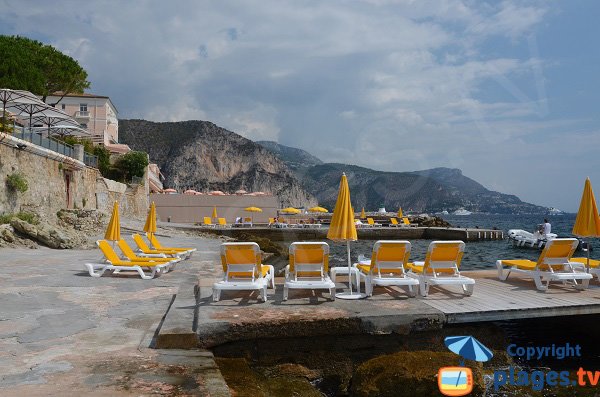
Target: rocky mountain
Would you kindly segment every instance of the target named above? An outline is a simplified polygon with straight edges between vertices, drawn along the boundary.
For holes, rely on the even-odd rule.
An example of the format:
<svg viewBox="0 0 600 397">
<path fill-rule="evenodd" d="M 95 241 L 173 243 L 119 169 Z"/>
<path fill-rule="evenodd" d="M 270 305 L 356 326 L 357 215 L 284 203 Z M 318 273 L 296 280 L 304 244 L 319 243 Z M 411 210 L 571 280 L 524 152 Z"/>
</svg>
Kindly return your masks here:
<svg viewBox="0 0 600 397">
<path fill-rule="evenodd" d="M 250 191 L 263 191 L 278 195 L 285 206 L 316 205 L 316 199 L 304 190 L 296 176 L 282 160 L 262 146 L 237 134 L 205 121 L 161 122 L 152 122 L 144 120 L 119 120 L 120 143 L 128 144 L 132 149 L 148 152 L 153 162 L 158 164 L 165 178 L 164 185 L 181 191 L 192 189 L 200 191 L 217 190 L 233 192 L 239 189 Z"/>
<path fill-rule="evenodd" d="M 309 153 L 301 149 L 285 146 L 273 141 L 256 141 L 256 142 L 270 151 L 282 160 L 294 171 L 301 171 L 311 166 L 323 164 L 321 160 Z"/>
<path fill-rule="evenodd" d="M 472 212 L 517 214 L 521 213 L 542 214 L 546 212 L 547 208 L 523 202 L 518 197 L 489 190 L 474 180 L 463 175 L 460 169 L 440 168 L 410 172 L 384 172 L 351 165 L 325 163 L 303 150 L 288 147 L 272 142 L 259 142 L 279 156 L 296 174 L 307 191 L 313 194 L 321 204 L 332 208 L 336 201 L 340 174 L 346 172 L 350 186 L 353 202 L 357 209 L 364 207 L 372 211 L 384 205 L 388 210 L 396 210 L 400 207 L 416 212 L 440 212 L 444 210 L 451 212 L 462 207 Z"/>
</svg>

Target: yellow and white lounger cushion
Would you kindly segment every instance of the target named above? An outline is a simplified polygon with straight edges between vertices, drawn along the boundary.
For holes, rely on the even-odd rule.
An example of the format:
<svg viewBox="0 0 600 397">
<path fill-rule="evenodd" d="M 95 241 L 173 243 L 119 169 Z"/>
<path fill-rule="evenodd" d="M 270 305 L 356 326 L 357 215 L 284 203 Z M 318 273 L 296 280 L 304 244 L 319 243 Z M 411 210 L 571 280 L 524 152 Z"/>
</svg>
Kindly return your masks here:
<svg viewBox="0 0 600 397">
<path fill-rule="evenodd" d="M 381 227 L 382 225 L 378 223 L 374 222 L 373 218 L 367 218 L 367 225 L 370 227 Z"/>
<path fill-rule="evenodd" d="M 203 217 L 203 222 L 202 226 L 209 227 L 215 227 L 215 224 L 213 224 L 211 218 L 209 217 Z"/>
<path fill-rule="evenodd" d="M 186 254 L 188 258 L 198 249 L 194 248 L 188 248 L 170 247 L 166 247 L 162 245 L 154 233 L 146 233 L 146 236 L 150 242 L 154 249 L 161 250 L 167 250 L 174 251 Z"/>
<path fill-rule="evenodd" d="M 270 265 L 262 265 L 261 251 L 257 243 L 251 242 L 238 242 L 236 243 L 225 243 L 221 244 L 221 261 L 223 268 L 224 275 L 222 280 L 213 284 L 213 300 L 218 302 L 222 290 L 258 290 L 263 301 L 267 301 L 267 288 L 270 282 L 274 289 L 274 268 Z"/>
<path fill-rule="evenodd" d="M 175 264 L 172 262 L 159 262 L 152 259 L 145 261 L 135 260 L 137 261 L 122 260 L 107 241 L 99 239 L 96 243 L 104 255 L 104 263 L 87 263 L 84 265 L 92 277 L 100 277 L 108 270 L 116 274 L 125 271 L 134 271 L 138 273 L 142 279 L 151 279 L 160 273 L 167 272 Z M 145 273 L 150 271 L 150 274 Z"/>
<path fill-rule="evenodd" d="M 127 260 L 134 262 L 148 262 L 150 261 L 155 262 L 170 263 L 174 264 L 182 260 L 180 257 L 168 257 L 164 254 L 148 254 L 142 253 L 136 254 L 133 250 L 124 239 L 118 240 L 118 245 L 121 251 Z"/>
<path fill-rule="evenodd" d="M 370 264 L 357 264 L 353 265 L 359 270 L 359 275 L 365 279 L 365 288 L 367 296 L 372 296 L 374 285 L 385 286 L 408 286 L 408 295 L 412 297 L 416 296 L 416 288 L 412 288 L 419 285 L 419 280 L 408 276 L 405 271 L 405 266 L 407 265 L 411 250 L 411 245 L 409 241 L 399 240 L 380 240 L 375 243 L 373 249 Z"/>
<path fill-rule="evenodd" d="M 536 262 L 524 259 L 506 260 L 498 260 L 496 263 L 500 280 L 506 280 L 511 272 L 518 272 L 526 274 L 532 277 L 538 290 L 546 291 L 551 281 L 560 281 L 564 283 L 569 282 L 577 289 L 584 289 L 588 287 L 592 275 L 587 273 L 579 266 L 575 266 L 570 261 L 573 254 L 578 244 L 577 238 L 556 238 L 548 241 L 545 246 Z M 504 273 L 504 266 L 508 266 L 508 272 Z"/>
<path fill-rule="evenodd" d="M 465 245 L 464 241 L 433 241 L 429 245 L 425 261 L 421 262 L 408 263 L 409 275 L 418 278 L 420 282 L 420 294 L 427 297 L 430 285 L 460 285 L 465 295 L 469 296 L 472 294 L 475 283 L 474 279 L 461 275 L 459 271 L 459 267 L 464 253 Z"/>
<path fill-rule="evenodd" d="M 285 282 L 284 287 L 283 300 L 288 300 L 288 289 L 328 289 L 330 293 L 330 299 L 335 300 L 335 284 L 330 278 L 328 274 L 329 268 L 329 247 L 327 243 L 323 242 L 295 242 L 290 245 L 289 252 L 289 264 L 285 270 Z"/>
<path fill-rule="evenodd" d="M 172 250 L 160 249 L 151 249 L 148 245 L 143 239 L 141 235 L 137 234 L 132 234 L 132 238 L 136 244 L 138 248 L 137 252 L 149 255 L 162 254 L 169 256 L 184 258 L 188 258 L 188 252 L 180 252 Z"/>
<path fill-rule="evenodd" d="M 597 276 L 600 281 L 600 260 L 589 259 L 589 273 Z M 575 269 L 575 267 L 579 268 L 586 269 L 588 265 L 588 258 L 582 257 L 572 258 L 571 257 L 570 262 Z"/>
</svg>

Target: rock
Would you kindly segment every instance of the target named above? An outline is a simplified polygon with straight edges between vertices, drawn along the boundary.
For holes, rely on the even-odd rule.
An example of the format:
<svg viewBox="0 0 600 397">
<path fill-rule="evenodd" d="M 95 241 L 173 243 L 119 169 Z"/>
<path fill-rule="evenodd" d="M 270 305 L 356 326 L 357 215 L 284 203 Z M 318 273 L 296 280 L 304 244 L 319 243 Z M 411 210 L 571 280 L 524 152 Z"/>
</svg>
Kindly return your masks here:
<svg viewBox="0 0 600 397">
<path fill-rule="evenodd" d="M 17 231 L 27 236 L 32 239 L 41 243 L 51 248 L 62 249 L 74 248 L 75 244 L 72 238 L 62 231 L 45 223 L 41 223 L 37 225 L 32 224 L 17 218 L 13 218 L 11 221 L 11 226 Z"/>
<path fill-rule="evenodd" d="M 351 383 L 351 395 L 360 397 L 383 396 L 399 396 L 399 391 L 410 390 L 410 395 L 419 396 L 428 396 L 439 395 L 437 380 L 437 373 L 440 367 L 457 366 L 460 357 L 449 352 L 413 351 L 411 352 L 402 352 L 376 357 L 361 364 L 356 370 Z M 479 363 L 475 366 L 471 365 L 474 380 L 473 395 L 481 395 L 484 389 L 482 367 Z"/>
<path fill-rule="evenodd" d="M 421 226 L 428 227 L 451 227 L 451 224 L 443 219 L 436 216 L 430 217 L 418 216 L 409 220 L 413 223 L 418 223 L 420 227 Z"/>
<path fill-rule="evenodd" d="M 14 235 L 14 231 L 13 227 L 9 224 L 2 224 L 4 225 L 0 225 L 0 239 L 5 241 L 9 243 L 14 243 L 16 239 Z"/>
</svg>

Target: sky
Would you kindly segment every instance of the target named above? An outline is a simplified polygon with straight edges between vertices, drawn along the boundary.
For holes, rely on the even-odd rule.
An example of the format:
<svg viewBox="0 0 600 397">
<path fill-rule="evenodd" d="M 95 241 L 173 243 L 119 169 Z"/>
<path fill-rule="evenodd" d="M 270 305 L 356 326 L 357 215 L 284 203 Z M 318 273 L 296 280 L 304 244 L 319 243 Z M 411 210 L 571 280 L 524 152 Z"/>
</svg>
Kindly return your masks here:
<svg viewBox="0 0 600 397">
<path fill-rule="evenodd" d="M 571 212 L 577 211 L 586 176 L 600 188 L 600 89 L 599 2 L 591 0 L 568 1 L 350 0 L 284 0 L 206 1 L 198 0 L 64 1 L 0 0 L 0 34 L 21 35 L 48 43 L 78 60 L 88 72 L 92 93 L 109 96 L 119 111 L 119 118 L 140 118 L 156 121 L 207 120 L 254 140 L 269 140 L 304 149 L 327 162 L 340 162 L 388 171 L 409 171 L 440 167 L 456 168 L 490 189 L 519 196 L 522 200 Z"/>
</svg>

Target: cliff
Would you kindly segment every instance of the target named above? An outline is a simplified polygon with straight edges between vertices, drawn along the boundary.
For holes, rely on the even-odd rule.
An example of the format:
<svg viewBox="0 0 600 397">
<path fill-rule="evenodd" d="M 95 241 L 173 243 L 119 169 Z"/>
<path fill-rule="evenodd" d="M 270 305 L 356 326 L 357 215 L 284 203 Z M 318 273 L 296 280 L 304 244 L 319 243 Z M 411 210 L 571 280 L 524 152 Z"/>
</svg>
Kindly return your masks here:
<svg viewBox="0 0 600 397">
<path fill-rule="evenodd" d="M 158 164 L 165 178 L 164 185 L 181 191 L 192 189 L 200 191 L 221 190 L 227 192 L 233 192 L 239 189 L 268 192 L 279 196 L 284 206 L 299 206 L 316 204 L 314 197 L 305 191 L 296 177 L 284 162 L 265 148 L 239 135 L 206 121 L 162 122 L 153 122 L 142 120 L 120 120 L 119 130 L 120 142 L 127 144 L 134 150 L 141 150 L 149 153 L 151 160 Z"/>
</svg>

